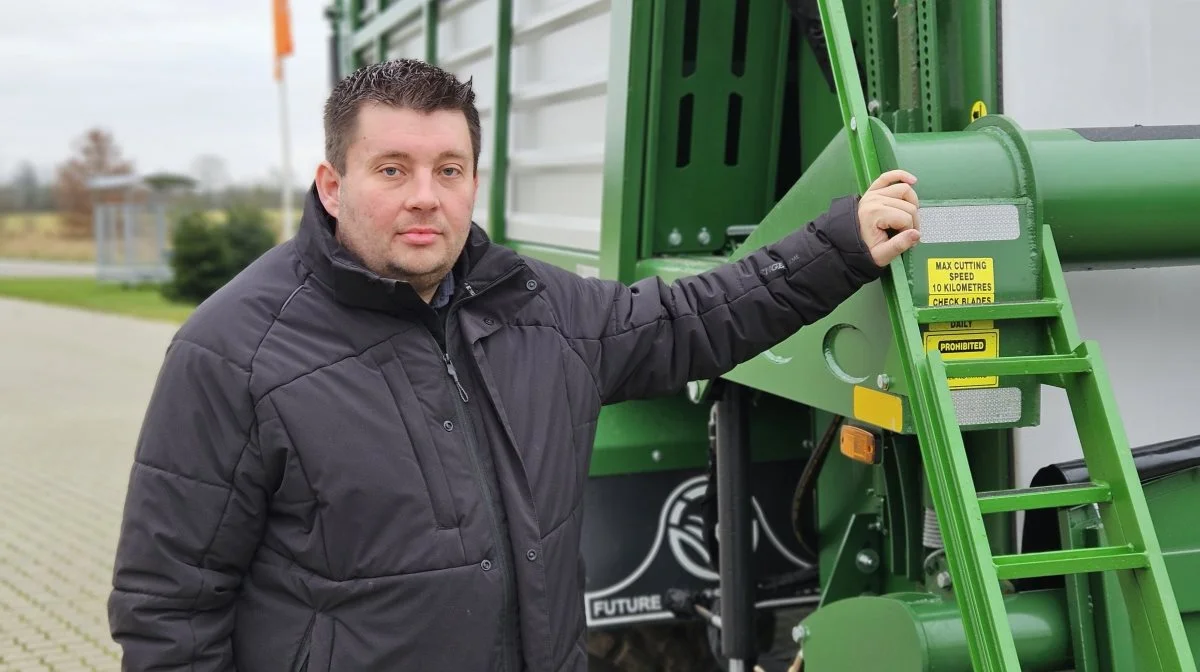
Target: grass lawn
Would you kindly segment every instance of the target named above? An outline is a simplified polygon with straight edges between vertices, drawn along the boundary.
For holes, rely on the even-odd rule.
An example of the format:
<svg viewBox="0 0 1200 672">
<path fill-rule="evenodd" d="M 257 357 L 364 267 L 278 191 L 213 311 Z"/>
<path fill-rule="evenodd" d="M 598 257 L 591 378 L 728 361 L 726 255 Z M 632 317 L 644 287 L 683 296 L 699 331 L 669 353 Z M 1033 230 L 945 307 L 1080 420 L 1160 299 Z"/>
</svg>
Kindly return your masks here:
<svg viewBox="0 0 1200 672">
<path fill-rule="evenodd" d="M 0 278 L 0 296 L 38 301 L 48 303 L 180 324 L 188 317 L 194 307 L 189 305 L 173 303 L 164 298 L 157 287 L 151 286 L 126 287 L 119 284 L 101 283 L 92 278 Z"/>
</svg>

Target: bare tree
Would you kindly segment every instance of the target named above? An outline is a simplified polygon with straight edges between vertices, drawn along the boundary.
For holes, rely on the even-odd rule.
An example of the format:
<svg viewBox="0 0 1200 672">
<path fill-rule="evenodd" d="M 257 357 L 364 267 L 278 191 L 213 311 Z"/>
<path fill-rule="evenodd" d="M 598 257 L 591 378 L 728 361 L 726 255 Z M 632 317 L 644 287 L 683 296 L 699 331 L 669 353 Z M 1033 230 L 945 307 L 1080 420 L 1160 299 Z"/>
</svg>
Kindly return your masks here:
<svg viewBox="0 0 1200 672">
<path fill-rule="evenodd" d="M 102 129 L 94 128 L 85 133 L 75 144 L 76 156 L 59 166 L 56 195 L 65 235 L 82 237 L 91 235 L 93 223 L 92 195 L 88 188 L 88 181 L 96 176 L 115 175 L 127 175 L 133 173 L 133 165 L 122 158 L 120 150 L 110 133 Z"/>
</svg>

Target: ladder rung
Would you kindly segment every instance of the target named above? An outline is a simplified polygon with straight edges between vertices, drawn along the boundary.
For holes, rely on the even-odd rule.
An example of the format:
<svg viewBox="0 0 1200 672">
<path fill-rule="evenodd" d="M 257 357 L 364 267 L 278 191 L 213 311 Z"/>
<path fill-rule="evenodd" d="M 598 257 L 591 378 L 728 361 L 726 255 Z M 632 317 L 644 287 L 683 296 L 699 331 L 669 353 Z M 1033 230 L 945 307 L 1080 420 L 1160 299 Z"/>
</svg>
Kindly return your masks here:
<svg viewBox="0 0 1200 672">
<path fill-rule="evenodd" d="M 953 360 L 945 361 L 946 378 L 994 376 L 1043 375 L 1088 372 L 1093 368 L 1088 358 L 1074 355 L 1042 355 L 1040 356 L 1023 356 Z"/>
<path fill-rule="evenodd" d="M 1101 483 L 1084 483 L 1038 487 L 1039 488 L 1005 490 L 980 493 L 979 506 L 981 513 L 986 514 L 1102 503 L 1111 501 L 1111 493 L 1109 485 Z"/>
<path fill-rule="evenodd" d="M 1147 566 L 1146 554 L 1133 550 L 1130 546 L 1114 547 L 1087 548 L 997 556 L 993 558 L 997 574 L 1000 579 L 1014 579 L 1142 568 Z"/>
<path fill-rule="evenodd" d="M 914 309 L 917 322 L 921 324 L 978 320 L 1003 320 L 1057 317 L 1062 313 L 1062 302 L 1056 298 L 1048 300 L 948 306 L 918 307 Z"/>
</svg>

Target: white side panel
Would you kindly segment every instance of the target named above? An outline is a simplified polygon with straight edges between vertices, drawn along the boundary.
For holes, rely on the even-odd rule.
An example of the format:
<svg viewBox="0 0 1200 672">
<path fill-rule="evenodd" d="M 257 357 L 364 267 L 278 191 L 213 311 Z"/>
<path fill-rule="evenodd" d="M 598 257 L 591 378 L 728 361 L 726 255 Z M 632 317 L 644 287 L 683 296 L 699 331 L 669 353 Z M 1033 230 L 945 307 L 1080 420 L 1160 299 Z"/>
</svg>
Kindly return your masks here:
<svg viewBox="0 0 1200 672">
<path fill-rule="evenodd" d="M 1200 123 L 1200 79 L 1194 69 L 1198 51 L 1193 27 L 1200 24 L 1200 0 L 1006 0 L 1002 3 L 1004 112 L 1026 128 L 1190 124 Z M 1200 267 L 1067 273 L 1067 282 L 1083 337 L 1098 341 L 1107 364 L 1124 425 L 1133 446 L 1200 433 L 1200 357 L 1195 346 L 1200 329 Z M 1063 393 L 1044 386 L 1042 425 L 1017 432 L 1017 483 L 1024 486 L 1041 465 L 1083 456 Z M 1103 166 L 1079 166 L 1079 170 L 1103 170 Z"/>
<path fill-rule="evenodd" d="M 388 60 L 405 58 L 414 59 L 425 59 L 424 18 L 418 13 L 411 19 L 385 34 L 386 56 Z"/>
<path fill-rule="evenodd" d="M 361 65 L 360 67 L 371 65 L 379 61 L 378 56 L 378 49 L 372 45 L 360 49 L 356 54 L 356 59 Z"/>
<path fill-rule="evenodd" d="M 513 100 L 510 115 L 510 152 L 507 235 L 512 239 L 591 251 L 599 251 L 610 24 L 609 0 L 515 0 L 512 63 Z"/>
<path fill-rule="evenodd" d="M 438 43 L 437 63 L 453 73 L 461 80 L 471 79 L 480 115 L 482 133 L 480 167 L 480 183 L 474 211 L 474 219 L 486 228 L 491 175 L 492 142 L 495 136 L 494 125 L 495 73 L 494 49 L 497 31 L 497 0 L 450 0 L 439 6 Z"/>
</svg>

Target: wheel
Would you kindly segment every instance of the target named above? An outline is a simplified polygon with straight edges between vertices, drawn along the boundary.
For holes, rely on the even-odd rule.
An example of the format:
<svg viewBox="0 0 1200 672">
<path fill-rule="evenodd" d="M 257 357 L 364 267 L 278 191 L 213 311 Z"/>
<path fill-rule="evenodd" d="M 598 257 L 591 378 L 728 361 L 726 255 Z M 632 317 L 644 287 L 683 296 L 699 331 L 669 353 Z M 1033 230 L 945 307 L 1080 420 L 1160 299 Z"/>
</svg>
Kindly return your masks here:
<svg viewBox="0 0 1200 672">
<path fill-rule="evenodd" d="M 589 672 L 721 672 L 721 668 L 711 654 L 704 625 L 698 620 L 678 623 L 646 624 L 588 632 Z"/>
</svg>

